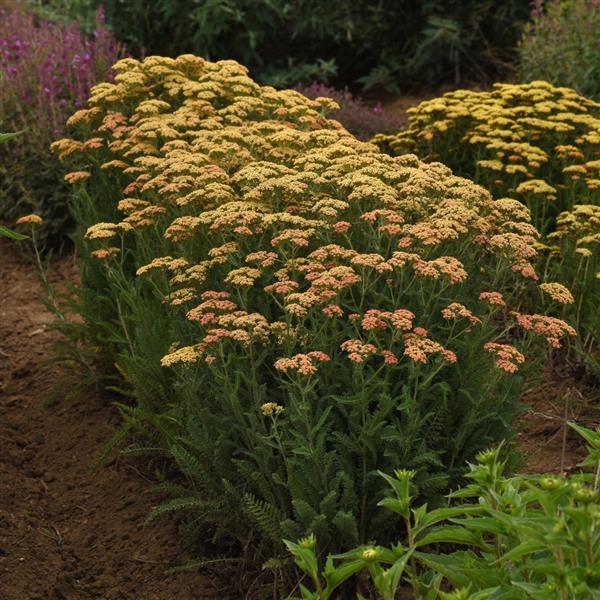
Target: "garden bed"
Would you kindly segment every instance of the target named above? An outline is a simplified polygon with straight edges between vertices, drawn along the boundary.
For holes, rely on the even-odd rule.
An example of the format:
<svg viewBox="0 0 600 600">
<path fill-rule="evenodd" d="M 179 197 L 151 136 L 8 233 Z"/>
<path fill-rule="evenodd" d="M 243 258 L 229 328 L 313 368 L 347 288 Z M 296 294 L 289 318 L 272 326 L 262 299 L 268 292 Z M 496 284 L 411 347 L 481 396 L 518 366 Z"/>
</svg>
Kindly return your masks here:
<svg viewBox="0 0 600 600">
<path fill-rule="evenodd" d="M 194 573 L 164 574 L 167 569 L 185 564 L 190 559 L 178 543 L 174 520 L 163 519 L 145 528 L 144 523 L 158 496 L 147 493 L 154 480 L 145 462 L 113 458 L 95 472 L 89 470 L 120 421 L 111 403 L 116 398 L 90 390 L 85 392 L 85 402 L 75 399 L 67 404 L 62 400 L 79 374 L 46 367 L 54 334 L 46 329 L 52 318 L 39 302 L 40 287 L 31 265 L 6 240 L 0 240 L 0 284 L 4 293 L 0 315 L 0 419 L 3 444 L 0 450 L 0 588 L 11 598 L 186 598 L 228 598 L 225 586 L 219 577 Z M 529 472 L 559 472 L 562 461 L 565 471 L 572 471 L 584 455 L 582 440 L 570 432 L 563 449 L 564 397 L 569 392 L 571 398 L 566 416 L 584 424 L 597 418 L 589 402 L 597 391 L 571 376 L 548 369 L 541 383 L 524 396 L 529 408 L 521 419 L 519 440 L 526 462 L 522 470 Z M 50 278 L 59 287 L 76 279 L 77 271 L 71 254 L 51 263 Z"/>
</svg>

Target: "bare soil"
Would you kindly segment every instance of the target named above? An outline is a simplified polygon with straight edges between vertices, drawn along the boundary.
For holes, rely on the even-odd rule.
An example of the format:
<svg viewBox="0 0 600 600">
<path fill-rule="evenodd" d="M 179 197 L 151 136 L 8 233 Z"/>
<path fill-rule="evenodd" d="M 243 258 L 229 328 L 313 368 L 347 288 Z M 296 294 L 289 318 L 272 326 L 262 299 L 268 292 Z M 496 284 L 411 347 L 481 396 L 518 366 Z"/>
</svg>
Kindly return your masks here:
<svg viewBox="0 0 600 600">
<path fill-rule="evenodd" d="M 546 366 L 538 383 L 523 395 L 522 401 L 525 407 L 525 412 L 517 423 L 519 445 L 524 455 L 525 463 L 521 470 L 526 473 L 562 473 L 567 474 L 578 470 L 577 464 L 586 456 L 585 446 L 580 436 L 567 425 L 569 421 L 592 429 L 600 425 L 600 388 L 597 381 L 576 370 L 566 368 L 565 364 Z"/>
<path fill-rule="evenodd" d="M 148 526 L 143 525 L 149 512 L 159 499 L 148 491 L 153 479 L 144 471 L 144 465 L 116 460 L 94 472 L 89 470 L 119 422 L 109 396 L 91 393 L 70 403 L 59 401 L 46 405 L 54 385 L 67 396 L 69 385 L 60 369 L 44 366 L 54 333 L 45 330 L 52 317 L 39 302 L 40 287 L 32 265 L 15 253 L 14 244 L 0 238 L 0 600 L 33 600 L 40 599 L 75 600 L 91 598 L 153 600 L 226 598 L 214 579 L 194 573 L 165 574 L 165 570 L 190 561 L 179 545 L 175 522 L 163 518 Z M 52 264 L 51 277 L 56 282 L 74 278 L 73 257 L 66 257 Z"/>
</svg>

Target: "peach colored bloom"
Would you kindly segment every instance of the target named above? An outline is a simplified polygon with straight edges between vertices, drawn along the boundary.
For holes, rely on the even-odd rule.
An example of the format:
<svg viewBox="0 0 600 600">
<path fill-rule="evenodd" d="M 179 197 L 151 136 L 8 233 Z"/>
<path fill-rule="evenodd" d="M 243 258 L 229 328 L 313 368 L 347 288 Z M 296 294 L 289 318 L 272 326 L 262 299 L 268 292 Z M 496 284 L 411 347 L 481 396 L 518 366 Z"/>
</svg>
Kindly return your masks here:
<svg viewBox="0 0 600 600">
<path fill-rule="evenodd" d="M 480 300 L 488 302 L 491 305 L 506 306 L 506 304 L 501 293 L 497 292 L 481 292 L 479 296 Z"/>
<path fill-rule="evenodd" d="M 535 314 L 531 315 L 514 312 L 512 314 L 516 317 L 517 323 L 524 329 L 531 332 L 534 335 L 544 337 L 549 345 L 554 348 L 561 348 L 560 338 L 567 335 L 575 337 L 576 333 L 574 328 L 561 319 L 544 315 Z"/>
<path fill-rule="evenodd" d="M 441 312 L 444 319 L 451 320 L 461 317 L 467 319 L 473 324 L 481 324 L 481 320 L 473 315 L 465 306 L 459 303 L 451 303 L 448 307 L 444 308 Z"/>
<path fill-rule="evenodd" d="M 78 182 L 83 181 L 90 177 L 91 174 L 87 171 L 78 171 L 67 173 L 64 177 L 65 182 L 70 184 L 74 184 Z"/>
<path fill-rule="evenodd" d="M 350 222 L 344 221 L 338 221 L 332 225 L 333 230 L 337 233 L 339 234 L 343 234 L 348 232 L 351 226 Z"/>
<path fill-rule="evenodd" d="M 313 351 L 306 354 L 297 354 L 292 357 L 279 359 L 274 363 L 274 367 L 278 370 L 287 373 L 290 371 L 294 371 L 301 375 L 308 376 L 315 374 L 317 371 L 317 364 L 320 362 L 328 362 L 331 358 L 326 354 L 319 351 Z"/>
<path fill-rule="evenodd" d="M 525 361 L 525 356 L 521 353 L 512 345 L 489 342 L 484 345 L 484 350 L 493 354 L 494 354 L 496 366 L 507 373 L 516 373 L 519 369 L 519 365 Z"/>
<path fill-rule="evenodd" d="M 369 357 L 377 352 L 377 348 L 372 344 L 363 342 L 356 339 L 351 339 L 343 342 L 340 346 L 341 349 L 347 352 L 350 360 L 357 363 L 361 363 Z"/>
<path fill-rule="evenodd" d="M 16 220 L 16 225 L 28 224 L 37 225 L 41 224 L 44 220 L 38 215 L 34 214 L 30 214 L 21 217 Z"/>
<path fill-rule="evenodd" d="M 426 363 L 430 354 L 443 353 L 445 349 L 438 343 L 426 337 L 421 332 L 421 328 L 415 328 L 413 333 L 408 333 L 404 335 L 404 342 L 405 344 L 404 355 L 416 362 L 422 363 Z"/>
<path fill-rule="evenodd" d="M 384 363 L 388 365 L 394 365 L 399 363 L 399 360 L 396 355 L 392 352 L 388 350 L 383 350 L 381 353 L 384 358 Z"/>
</svg>

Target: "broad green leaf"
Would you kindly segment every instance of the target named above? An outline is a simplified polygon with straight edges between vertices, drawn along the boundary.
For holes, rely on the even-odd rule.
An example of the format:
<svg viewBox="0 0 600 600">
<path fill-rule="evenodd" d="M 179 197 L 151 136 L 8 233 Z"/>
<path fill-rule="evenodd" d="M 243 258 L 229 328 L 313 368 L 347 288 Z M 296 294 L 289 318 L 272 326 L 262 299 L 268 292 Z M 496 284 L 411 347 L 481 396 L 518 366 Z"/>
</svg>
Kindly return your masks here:
<svg viewBox="0 0 600 600">
<path fill-rule="evenodd" d="M 478 547 L 482 545 L 480 534 L 468 530 L 460 526 L 448 525 L 446 526 L 441 526 L 430 531 L 416 542 L 417 547 L 435 543 L 443 542 L 472 545 Z"/>
<path fill-rule="evenodd" d="M 573 429 L 589 443 L 592 447 L 600 449 L 600 433 L 596 431 L 580 426 L 572 422 L 568 422 L 569 426 Z"/>
<path fill-rule="evenodd" d="M 417 536 L 424 529 L 439 522 L 455 517 L 466 515 L 481 513 L 483 509 L 478 505 L 465 505 L 458 507 L 440 508 L 431 511 L 421 518 L 418 526 L 413 529 L 414 535 Z"/>
<path fill-rule="evenodd" d="M 6 237 L 15 240 L 23 240 L 28 238 L 28 236 L 15 232 L 0 224 L 0 236 Z"/>
<path fill-rule="evenodd" d="M 470 529 L 474 529 L 499 535 L 504 534 L 506 531 L 499 520 L 489 517 L 478 517 L 474 518 L 459 520 L 452 519 L 452 522 L 459 523 L 464 527 Z"/>
<path fill-rule="evenodd" d="M 393 564 L 390 568 L 383 572 L 379 578 L 380 584 L 380 588 L 377 589 L 383 594 L 384 598 L 394 598 L 401 578 L 407 563 L 414 551 L 411 549 L 402 557 Z"/>
<path fill-rule="evenodd" d="M 323 575 L 327 584 L 326 591 L 330 594 L 345 581 L 363 568 L 366 564 L 364 560 L 356 560 L 341 565 L 337 567 L 333 567 L 329 564 L 325 570 Z"/>
<path fill-rule="evenodd" d="M 502 556 L 502 561 L 513 561 L 522 557 L 529 554 L 540 551 L 544 550 L 547 548 L 546 544 L 538 541 L 526 540 Z"/>
</svg>

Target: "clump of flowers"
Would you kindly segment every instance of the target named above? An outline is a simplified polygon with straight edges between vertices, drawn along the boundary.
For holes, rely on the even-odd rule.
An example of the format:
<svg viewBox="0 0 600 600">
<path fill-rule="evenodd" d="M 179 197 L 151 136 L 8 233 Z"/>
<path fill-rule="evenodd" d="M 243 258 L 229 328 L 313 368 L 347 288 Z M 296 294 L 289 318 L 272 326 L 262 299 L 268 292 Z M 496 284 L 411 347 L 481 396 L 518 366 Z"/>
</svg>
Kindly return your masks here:
<svg viewBox="0 0 600 600">
<path fill-rule="evenodd" d="M 541 271 L 558 283 L 543 283 L 540 287 L 548 299 L 563 305 L 562 316 L 572 320 L 581 335 L 574 347 L 585 361 L 600 372 L 600 320 L 596 317 L 600 296 L 599 264 L 600 222 L 600 104 L 569 88 L 556 87 L 545 81 L 534 81 L 526 84 L 496 84 L 492 91 L 459 90 L 423 103 L 411 110 L 408 128 L 394 135 L 378 135 L 373 139 L 383 149 L 394 154 L 413 151 L 426 160 L 441 160 L 460 174 L 473 179 L 491 191 L 499 211 L 532 215 L 532 222 L 542 234 L 542 238 L 531 244 L 535 234 L 523 220 L 514 223 L 513 233 L 495 236 L 493 243 L 505 248 L 521 246 L 522 263 L 512 265 L 513 269 L 535 281 Z M 516 205 L 517 199 L 523 205 L 520 210 Z M 547 18 L 539 15 L 540 24 Z M 523 244 L 524 236 L 532 236 Z"/>
<path fill-rule="evenodd" d="M 311 100 L 294 91 L 257 86 L 241 65 L 231 61 L 212 63 L 189 54 L 175 59 L 153 56 L 141 61 L 127 59 L 115 64 L 116 80 L 94 87 L 88 105 L 70 117 L 78 138 L 56 141 L 54 149 L 77 173 L 85 168 L 92 175 L 74 183 L 82 216 L 82 243 L 91 276 L 85 282 L 90 296 L 112 292 L 114 312 L 109 322 L 118 330 L 129 324 L 114 354 L 133 353 L 137 359 L 120 363 L 140 394 L 149 392 L 139 370 L 145 357 L 162 383 L 165 403 L 155 410 L 173 414 L 174 445 L 203 457 L 188 474 L 207 501 L 221 506 L 219 527 L 239 532 L 253 526 L 238 504 L 241 491 L 275 519 L 276 536 L 300 537 L 316 529 L 333 548 L 353 539 L 385 538 L 390 528 L 373 520 L 382 485 L 370 475 L 377 470 L 414 469 L 421 486 L 431 497 L 456 480 L 475 452 L 511 434 L 509 424 L 517 412 L 520 377 L 513 377 L 516 368 L 526 373 L 527 358 L 544 348 L 535 331 L 519 324 L 518 301 L 523 292 L 538 296 L 542 273 L 531 278 L 537 233 L 519 202 L 496 203 L 488 192 L 439 163 L 424 163 L 412 154 L 394 158 L 359 140 L 325 114 L 335 106 L 326 98 Z M 513 333 L 516 341 L 510 373 L 485 349 Z M 100 261 L 92 252 L 120 245 L 123 253 Z M 569 334 L 568 326 L 554 317 L 551 337 Z M 86 314 L 89 322 L 105 328 L 106 314 Z M 152 207 L 151 224 L 143 223 Z"/>
<path fill-rule="evenodd" d="M 409 110 L 409 125 L 405 130 L 393 135 L 378 135 L 373 140 L 391 153 L 414 152 L 426 159 L 441 160 L 459 174 L 472 178 L 490 190 L 495 198 L 512 197 L 524 202 L 532 212 L 534 225 L 544 233 L 554 230 L 557 216 L 561 211 L 572 210 L 575 204 L 594 194 L 600 184 L 597 163 L 600 152 L 600 104 L 582 96 L 574 90 L 555 86 L 542 80 L 525 84 L 495 84 L 493 91 L 458 90 L 425 102 Z"/>
<path fill-rule="evenodd" d="M 50 143 L 65 132 L 65 121 L 72 112 L 85 104 L 92 86 L 110 76 L 110 67 L 125 52 L 105 27 L 102 9 L 97 9 L 95 33 L 90 37 L 81 31 L 76 24 L 63 24 L 40 18 L 17 3 L 7 2 L 0 5 L 0 79 L 2 83 L 2 93 L 0 97 L 0 122 L 10 125 L 12 131 L 25 130 L 24 135 L 2 151 L 0 162 L 3 184 L 0 194 L 0 215 L 10 220 L 32 210 L 44 216 L 44 226 L 40 231 L 40 241 L 44 242 L 46 236 L 64 236 L 68 212 L 66 205 L 69 188 L 61 181 L 64 173 L 60 165 L 48 150 Z M 85 176 L 82 172 L 70 178 L 81 180 Z"/>
</svg>

